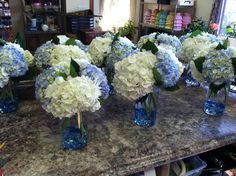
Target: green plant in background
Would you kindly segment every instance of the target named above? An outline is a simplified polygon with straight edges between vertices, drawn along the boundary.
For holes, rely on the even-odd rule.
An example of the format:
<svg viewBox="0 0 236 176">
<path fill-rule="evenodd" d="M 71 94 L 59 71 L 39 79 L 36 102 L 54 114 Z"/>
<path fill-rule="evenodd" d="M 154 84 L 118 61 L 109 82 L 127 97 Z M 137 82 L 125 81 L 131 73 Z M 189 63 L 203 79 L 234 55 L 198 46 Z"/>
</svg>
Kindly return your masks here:
<svg viewBox="0 0 236 176">
<path fill-rule="evenodd" d="M 213 32 L 210 26 L 209 22 L 202 20 L 202 18 L 197 18 L 195 19 L 194 19 L 190 25 L 189 25 L 187 29 L 185 29 L 185 33 L 188 33 L 193 32 L 197 30 L 199 30 L 203 32 L 206 32 L 213 33 L 214 31 Z"/>
<path fill-rule="evenodd" d="M 126 37 L 130 39 L 132 39 L 132 38 L 136 33 L 136 29 L 134 21 L 130 20 L 128 21 L 124 24 L 124 26 L 119 28 L 118 31 L 122 37 Z"/>
<path fill-rule="evenodd" d="M 229 37 L 236 38 L 236 22 L 235 22 L 231 23 L 231 24 L 224 27 L 226 35 Z"/>
</svg>

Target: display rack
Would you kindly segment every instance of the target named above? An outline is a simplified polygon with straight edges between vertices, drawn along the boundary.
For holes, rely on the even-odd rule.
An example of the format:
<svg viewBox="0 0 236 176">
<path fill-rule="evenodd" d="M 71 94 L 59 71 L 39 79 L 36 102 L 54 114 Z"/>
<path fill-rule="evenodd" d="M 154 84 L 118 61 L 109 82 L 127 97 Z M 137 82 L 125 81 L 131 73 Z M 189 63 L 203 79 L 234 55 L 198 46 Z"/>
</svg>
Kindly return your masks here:
<svg viewBox="0 0 236 176">
<path fill-rule="evenodd" d="M 1 38 L 8 41 L 12 30 L 12 28 L 11 15 L 9 3 L 6 1 L 0 1 L 0 38 Z"/>
<path fill-rule="evenodd" d="M 36 48 L 46 41 L 51 39 L 54 36 L 62 33 L 63 32 L 62 25 L 62 19 L 61 0 L 37 0 L 39 1 L 31 0 L 22 0 L 23 4 L 24 20 L 24 31 L 26 43 L 26 48 L 30 50 L 31 51 L 35 51 Z"/>
<path fill-rule="evenodd" d="M 177 13 L 183 13 L 187 12 L 192 15 L 192 20 L 195 16 L 195 14 L 196 1 L 194 2 L 195 4 L 192 6 L 180 6 L 177 1 L 170 1 L 170 4 L 163 4 L 155 2 L 146 2 L 145 0 L 141 0 L 140 3 L 139 25 L 139 36 L 147 34 L 155 31 L 162 32 L 174 35 L 181 35 L 183 34 L 183 30 L 179 31 L 174 31 L 173 28 L 169 29 L 161 27 L 160 27 L 157 25 L 150 23 L 146 23 L 144 20 L 144 16 L 145 10 L 150 9 L 156 9 L 159 11 L 163 10 L 170 11 L 174 13 L 174 19 Z"/>
</svg>

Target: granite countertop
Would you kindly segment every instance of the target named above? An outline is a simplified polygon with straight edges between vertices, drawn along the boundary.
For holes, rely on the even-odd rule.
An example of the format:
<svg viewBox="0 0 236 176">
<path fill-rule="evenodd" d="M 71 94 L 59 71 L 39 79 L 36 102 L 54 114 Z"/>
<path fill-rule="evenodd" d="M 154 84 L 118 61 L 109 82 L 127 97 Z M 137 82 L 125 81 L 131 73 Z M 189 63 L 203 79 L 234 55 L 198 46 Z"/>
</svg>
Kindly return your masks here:
<svg viewBox="0 0 236 176">
<path fill-rule="evenodd" d="M 149 128 L 142 128 L 135 125 L 132 121 L 132 114 L 133 110 L 132 103 L 115 96 L 106 103 L 101 110 L 95 113 L 86 113 L 84 116 L 88 125 L 89 133 L 89 143 L 87 147 L 80 151 L 64 151 L 61 145 L 60 124 L 59 120 L 44 112 L 36 101 L 21 101 L 19 112 L 8 114 L 4 114 L 0 115 L 0 143 L 5 142 L 5 146 L 0 150 L 0 165 L 5 171 L 5 175 L 36 176 L 53 175 L 51 176 L 94 175 L 126 175 L 144 170 L 150 167 L 156 166 L 213 149 L 236 142 L 236 97 L 231 96 L 228 102 L 226 112 L 223 117 L 210 117 L 205 114 L 202 109 L 205 93 L 204 88 L 187 88 L 183 86 L 180 89 L 174 92 L 161 91 L 160 98 L 160 105 L 157 122 L 156 126 Z"/>
</svg>

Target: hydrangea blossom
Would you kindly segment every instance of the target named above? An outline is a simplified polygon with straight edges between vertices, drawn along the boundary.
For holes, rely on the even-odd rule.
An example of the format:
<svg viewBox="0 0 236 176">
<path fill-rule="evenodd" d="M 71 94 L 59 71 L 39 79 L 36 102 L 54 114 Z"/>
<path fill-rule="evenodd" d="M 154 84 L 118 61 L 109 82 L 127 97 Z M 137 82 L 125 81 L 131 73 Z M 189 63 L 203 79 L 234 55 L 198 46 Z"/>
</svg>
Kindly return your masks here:
<svg viewBox="0 0 236 176">
<path fill-rule="evenodd" d="M 46 88 L 55 81 L 56 78 L 60 76 L 61 72 L 62 73 L 66 74 L 67 72 L 64 67 L 56 66 L 55 66 L 44 70 L 36 79 L 35 84 L 35 91 L 36 99 L 40 101 L 42 105 L 43 108 L 45 109 L 50 102 L 49 99 L 45 98 L 45 93 L 44 93 Z"/>
<path fill-rule="evenodd" d="M 98 66 L 101 66 L 104 62 L 105 56 L 106 58 L 111 51 L 111 49 L 112 39 L 109 38 L 97 37 L 96 38 L 92 40 L 91 44 L 89 45 L 88 52 L 90 55 L 92 59 L 92 63 Z"/>
<path fill-rule="evenodd" d="M 94 65 L 91 64 L 84 60 L 81 60 L 78 64 L 80 65 L 80 69 L 81 73 L 79 74 L 86 76 L 93 81 L 94 81 L 95 84 L 98 85 L 101 91 L 102 97 L 104 99 L 108 98 L 110 89 L 109 88 L 109 87 L 106 76 L 102 70 Z"/>
<path fill-rule="evenodd" d="M 0 65 L 1 69 L 0 78 L 0 87 L 2 88 L 8 83 L 9 77 L 17 77 L 22 76 L 27 72 L 28 68 L 28 64 L 24 56 L 24 50 L 17 44 L 10 43 L 6 43 L 6 44 L 0 47 Z"/>
<path fill-rule="evenodd" d="M 230 59 L 229 52 L 226 50 L 213 50 L 215 51 L 211 51 L 205 56 L 206 58 L 205 62 L 203 64 L 203 69 L 202 73 L 205 80 L 210 83 L 221 84 L 230 80 L 232 80 L 235 78 L 234 73 L 234 69 L 232 64 L 232 60 Z"/>
<path fill-rule="evenodd" d="M 7 72 L 6 72 L 4 67 L 1 67 L 0 72 L 0 88 L 2 88 L 6 85 L 7 85 L 9 80 L 9 76 Z"/>
<path fill-rule="evenodd" d="M 30 66 L 34 65 L 34 58 L 32 54 L 27 50 L 24 51 L 24 56 L 29 66 Z"/>
<path fill-rule="evenodd" d="M 157 33 L 153 32 L 155 33 L 148 34 L 150 35 L 145 35 L 141 37 L 140 38 L 137 44 L 137 46 L 140 50 L 144 44 L 148 41 L 150 41 L 154 43 L 156 43 L 156 39 Z"/>
<path fill-rule="evenodd" d="M 81 76 L 81 77 L 70 78 L 67 80 L 65 80 L 61 77 L 57 77 L 55 81 L 46 88 L 45 93 L 45 97 L 50 100 L 50 103 L 46 106 L 45 110 L 50 113 L 51 113 L 56 117 L 62 118 L 66 117 L 70 117 L 79 112 L 87 111 L 91 111 L 93 112 L 99 109 L 100 107 L 99 96 L 100 98 L 101 92 L 98 86 L 91 80 L 85 76 Z"/>
<path fill-rule="evenodd" d="M 136 100 L 141 97 L 145 96 L 147 94 L 152 92 L 153 90 L 153 86 L 155 82 L 152 70 L 157 61 L 156 56 L 149 52 L 139 52 L 135 54 L 134 54 L 115 64 L 115 70 L 114 81 L 113 79 L 114 86 L 118 94 L 120 94 L 128 99 L 132 100 Z"/>
<path fill-rule="evenodd" d="M 112 46 L 111 51 L 108 55 L 106 59 L 106 67 L 111 68 L 115 65 L 114 64 L 118 62 L 127 57 L 135 51 L 137 52 L 135 45 L 127 38 L 125 37 L 119 37 L 117 41 L 114 42 Z"/>
<path fill-rule="evenodd" d="M 89 60 L 90 60 L 90 56 L 78 47 L 77 46 L 69 45 L 57 45 L 52 49 L 49 60 L 49 65 L 52 66 L 60 64 L 60 62 L 68 63 L 67 64 L 68 66 L 66 67 L 69 67 L 71 59 L 78 60 L 82 59 Z"/>
<path fill-rule="evenodd" d="M 34 58 L 35 64 L 38 69 L 45 68 L 47 68 L 48 67 L 51 54 L 51 53 L 55 46 L 56 45 L 50 42 L 46 42 L 46 43 L 37 48 L 36 52 L 35 50 Z"/>
<path fill-rule="evenodd" d="M 181 63 L 180 63 L 178 59 L 173 52 L 160 47 L 159 46 L 158 51 L 156 54 L 157 61 L 156 68 L 161 75 L 162 77 L 163 86 L 166 87 L 172 87 L 176 85 L 176 84 L 183 72 L 183 67 Z"/>
<path fill-rule="evenodd" d="M 164 46 L 165 49 L 165 46 L 171 46 L 171 49 L 177 57 L 178 58 L 180 58 L 181 54 L 181 48 L 182 46 L 180 40 L 175 36 L 170 35 L 166 34 L 161 34 L 156 37 L 156 42 L 161 45 Z M 168 50 L 168 47 L 167 48 Z"/>
<path fill-rule="evenodd" d="M 196 55 L 197 54 L 202 50 L 203 50 L 207 47 L 212 44 L 208 39 L 209 38 L 199 35 L 198 36 L 191 38 L 191 37 L 184 40 L 183 44 L 182 42 L 181 60 L 186 63 L 189 63 Z"/>
<path fill-rule="evenodd" d="M 227 48 L 228 51 L 231 58 L 236 57 L 236 47 L 231 46 Z"/>
</svg>

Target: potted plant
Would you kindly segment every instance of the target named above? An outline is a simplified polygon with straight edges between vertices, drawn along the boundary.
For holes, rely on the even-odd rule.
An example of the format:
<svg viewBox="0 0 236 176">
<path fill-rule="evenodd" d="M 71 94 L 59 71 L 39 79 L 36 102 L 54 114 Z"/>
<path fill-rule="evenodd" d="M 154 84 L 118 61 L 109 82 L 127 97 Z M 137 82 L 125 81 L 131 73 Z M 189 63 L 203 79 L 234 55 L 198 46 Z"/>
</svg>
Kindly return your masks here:
<svg viewBox="0 0 236 176">
<path fill-rule="evenodd" d="M 130 39 L 131 41 L 136 33 L 136 29 L 134 21 L 130 20 L 128 21 L 124 24 L 124 26 L 119 28 L 118 31 L 122 37 L 126 37 Z"/>
<path fill-rule="evenodd" d="M 229 39 L 229 41 L 231 46 L 236 46 L 236 22 L 235 22 L 231 23 L 231 24 L 224 27 L 225 31 L 226 34 Z"/>
</svg>

